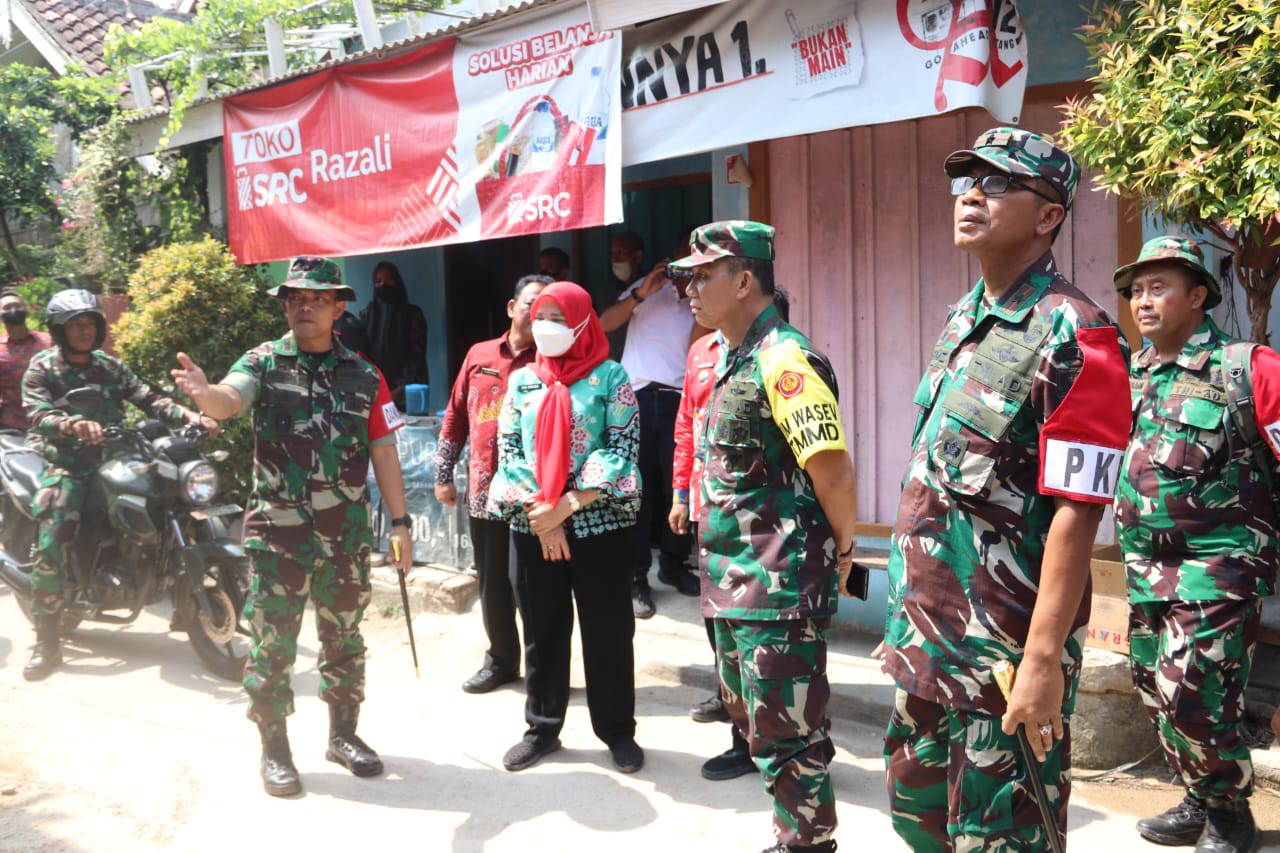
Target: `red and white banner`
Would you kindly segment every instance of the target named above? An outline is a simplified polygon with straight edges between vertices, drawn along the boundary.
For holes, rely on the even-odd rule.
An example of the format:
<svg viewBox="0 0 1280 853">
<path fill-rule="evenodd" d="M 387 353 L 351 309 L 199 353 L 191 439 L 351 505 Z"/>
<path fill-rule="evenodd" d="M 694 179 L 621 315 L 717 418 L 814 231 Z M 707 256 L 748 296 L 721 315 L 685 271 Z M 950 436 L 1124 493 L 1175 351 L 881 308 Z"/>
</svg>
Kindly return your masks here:
<svg viewBox="0 0 1280 853">
<path fill-rule="evenodd" d="M 984 107 L 999 121 L 1017 123 L 1027 80 L 1027 39 L 1014 0 L 790 0 L 739 0 L 641 25 L 626 32 L 621 82 L 626 164 L 651 161 L 772 138 L 923 117 L 974 106 Z"/>
<path fill-rule="evenodd" d="M 469 38 L 436 43 L 392 60 L 335 68 L 224 101 L 225 164 L 230 188 L 228 233 L 231 250 L 241 264 L 279 260 L 302 254 L 345 256 L 595 226 L 621 221 L 618 79 L 620 43 L 613 33 L 592 31 L 584 6 L 519 18 L 519 26 L 487 30 Z"/>
</svg>

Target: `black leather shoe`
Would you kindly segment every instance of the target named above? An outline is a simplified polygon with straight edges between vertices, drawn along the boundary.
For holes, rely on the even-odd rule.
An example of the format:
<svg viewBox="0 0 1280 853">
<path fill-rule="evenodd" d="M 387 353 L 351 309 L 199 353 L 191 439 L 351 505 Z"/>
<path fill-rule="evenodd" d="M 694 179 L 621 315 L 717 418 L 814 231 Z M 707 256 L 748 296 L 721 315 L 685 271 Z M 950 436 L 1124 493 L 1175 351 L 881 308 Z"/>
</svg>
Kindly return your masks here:
<svg viewBox="0 0 1280 853">
<path fill-rule="evenodd" d="M 1187 793 L 1181 802 L 1159 815 L 1139 820 L 1136 825 L 1140 837 L 1157 844 L 1175 846 L 1189 846 L 1197 842 L 1205 828 L 1207 813 L 1205 803 Z"/>
<path fill-rule="evenodd" d="M 485 665 L 463 683 L 462 687 L 463 691 L 472 694 L 480 694 L 489 692 L 503 685 L 519 679 L 519 675 L 507 669 Z"/>
<path fill-rule="evenodd" d="M 293 795 L 301 792 L 302 788 L 298 772 L 293 763 L 284 720 L 267 723 L 258 723 L 263 750 L 260 765 L 260 772 L 265 792 L 270 795 L 279 797 Z"/>
<path fill-rule="evenodd" d="M 37 617 L 35 623 L 37 640 L 30 659 L 23 670 L 23 678 L 28 681 L 38 681 L 47 678 L 62 662 L 58 629 L 60 619 L 58 615 Z"/>
<path fill-rule="evenodd" d="M 330 726 L 328 746 L 325 753 L 326 760 L 342 765 L 357 777 L 369 777 L 381 774 L 384 768 L 382 761 L 373 749 L 366 744 L 355 732 L 358 719 L 358 705 L 330 705 Z"/>
<path fill-rule="evenodd" d="M 757 768 L 748 752 L 736 746 L 708 760 L 702 765 L 701 774 L 705 779 L 712 781 L 723 781 L 732 779 L 757 772 Z"/>
<path fill-rule="evenodd" d="M 641 577 L 633 580 L 632 592 L 633 614 L 636 619 L 647 619 L 652 617 L 656 611 L 652 599 L 651 590 L 647 578 Z"/>
<path fill-rule="evenodd" d="M 664 566 L 659 569 L 657 576 L 659 581 L 674 587 L 682 594 L 688 596 L 700 596 L 700 583 L 698 578 L 694 573 L 683 567 L 668 567 Z"/>
<path fill-rule="evenodd" d="M 730 722 L 730 717 L 719 694 L 717 694 L 695 705 L 690 710 L 689 715 L 694 721 L 707 723 L 714 722 Z"/>
<path fill-rule="evenodd" d="M 503 759 L 503 764 L 506 770 L 514 772 L 525 769 L 535 764 L 543 757 L 561 748 L 561 743 L 559 739 L 540 740 L 535 738 L 526 738 L 508 750 Z"/>
<path fill-rule="evenodd" d="M 1247 799 L 1234 801 L 1212 798 L 1206 801 L 1207 817 L 1202 834 L 1196 844 L 1195 853 L 1252 853 L 1258 841 L 1258 833 Z"/>
<path fill-rule="evenodd" d="M 608 745 L 615 769 L 622 773 L 627 774 L 635 773 L 643 767 L 644 761 L 644 752 L 633 738 Z"/>
</svg>

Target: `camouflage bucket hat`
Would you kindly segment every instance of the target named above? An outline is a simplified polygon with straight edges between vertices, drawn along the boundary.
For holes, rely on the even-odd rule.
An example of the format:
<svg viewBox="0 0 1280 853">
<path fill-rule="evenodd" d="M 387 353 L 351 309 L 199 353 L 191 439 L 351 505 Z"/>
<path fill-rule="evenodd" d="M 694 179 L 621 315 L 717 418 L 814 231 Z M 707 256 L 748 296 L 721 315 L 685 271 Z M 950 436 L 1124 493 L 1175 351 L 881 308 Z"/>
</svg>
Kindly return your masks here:
<svg viewBox="0 0 1280 853">
<path fill-rule="evenodd" d="M 267 291 L 268 296 L 281 296 L 281 290 L 285 288 L 303 290 L 338 291 L 337 298 L 341 300 L 354 300 L 356 295 L 353 289 L 343 284 L 340 269 L 336 263 L 326 258 L 314 256 L 298 256 L 291 261 L 285 282 Z"/>
<path fill-rule="evenodd" d="M 774 240 L 775 230 L 772 226 L 758 222 L 742 220 L 727 220 L 708 224 L 695 229 L 690 236 L 691 255 L 670 264 L 673 269 L 685 270 L 726 257 L 736 257 L 772 261 L 774 257 Z"/>
<path fill-rule="evenodd" d="M 1120 267 L 1115 271 L 1113 280 L 1118 291 L 1124 291 L 1129 289 L 1138 268 L 1146 264 L 1158 262 L 1172 262 L 1188 268 L 1208 290 L 1203 307 L 1207 310 L 1219 304 L 1222 298 L 1219 282 L 1205 264 L 1203 252 L 1196 242 L 1186 237 L 1162 236 L 1147 241 L 1142 247 L 1136 261 Z"/>
<path fill-rule="evenodd" d="M 1055 188 L 1066 209 L 1070 209 L 1081 172 L 1078 162 L 1069 154 L 1044 137 L 1030 131 L 1007 127 L 999 127 L 987 131 L 975 140 L 973 149 L 955 151 L 945 159 L 944 168 L 949 177 L 963 176 L 974 160 L 985 162 L 1010 175 L 1041 178 Z"/>
</svg>

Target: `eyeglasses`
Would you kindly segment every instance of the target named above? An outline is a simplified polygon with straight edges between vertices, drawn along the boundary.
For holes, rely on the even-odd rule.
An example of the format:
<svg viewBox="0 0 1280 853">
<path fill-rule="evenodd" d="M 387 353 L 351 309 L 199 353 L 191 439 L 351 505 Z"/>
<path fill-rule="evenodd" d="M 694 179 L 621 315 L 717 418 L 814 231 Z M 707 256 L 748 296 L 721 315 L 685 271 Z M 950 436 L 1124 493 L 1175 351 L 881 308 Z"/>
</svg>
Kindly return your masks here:
<svg viewBox="0 0 1280 853">
<path fill-rule="evenodd" d="M 985 196 L 997 196 L 1005 194 L 1011 188 L 1026 190 L 1054 204 L 1062 204 L 1063 202 L 1037 190 L 1029 185 L 1017 182 L 1009 175 L 1001 173 L 994 173 L 979 177 L 968 175 L 951 178 L 951 191 L 953 195 L 958 196 L 963 195 L 975 186 L 979 187 Z"/>
</svg>

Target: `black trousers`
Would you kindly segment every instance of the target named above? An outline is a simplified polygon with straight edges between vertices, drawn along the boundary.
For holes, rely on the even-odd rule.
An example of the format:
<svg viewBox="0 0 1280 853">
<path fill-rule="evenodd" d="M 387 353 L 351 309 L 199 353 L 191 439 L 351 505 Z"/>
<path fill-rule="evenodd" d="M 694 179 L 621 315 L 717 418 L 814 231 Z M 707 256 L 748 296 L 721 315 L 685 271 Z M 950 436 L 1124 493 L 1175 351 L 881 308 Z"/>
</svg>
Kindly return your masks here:
<svg viewBox="0 0 1280 853">
<path fill-rule="evenodd" d="M 582 648 L 587 698 L 593 731 L 607 745 L 635 737 L 634 621 L 630 591 L 630 565 L 617 557 L 629 544 L 634 532 L 628 528 L 580 538 L 569 537 L 570 561 L 545 561 L 537 536 L 513 532 L 516 555 L 515 591 L 525 623 L 526 735 L 544 739 L 557 737 L 563 726 L 569 698 L 571 644 L 575 601 L 582 634 Z"/>
<path fill-rule="evenodd" d="M 689 535 L 677 535 L 671 531 L 667 520 L 671 508 L 674 452 L 675 447 L 674 426 L 680 400 L 680 389 L 651 383 L 636 392 L 640 421 L 640 438 L 638 458 L 642 487 L 641 503 L 635 527 L 635 578 L 646 576 L 652 562 L 651 547 L 656 544 L 660 551 L 662 563 L 680 566 L 687 563 L 691 545 Z"/>
<path fill-rule="evenodd" d="M 482 618 L 489 644 L 484 664 L 491 667 L 518 673 L 521 656 L 520 639 L 516 624 L 516 602 L 512 585 L 513 553 L 510 546 L 511 532 L 506 522 L 495 519 L 469 517 L 469 527 L 479 584 L 479 594 Z"/>
</svg>

